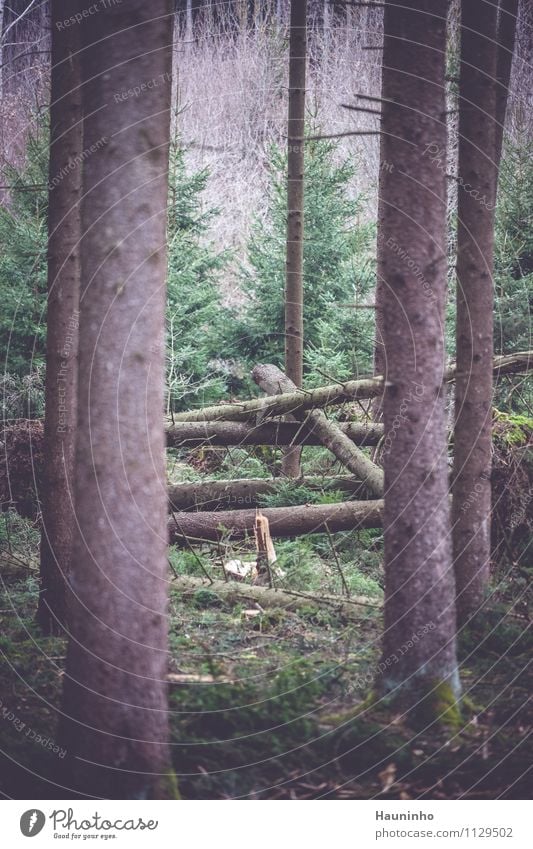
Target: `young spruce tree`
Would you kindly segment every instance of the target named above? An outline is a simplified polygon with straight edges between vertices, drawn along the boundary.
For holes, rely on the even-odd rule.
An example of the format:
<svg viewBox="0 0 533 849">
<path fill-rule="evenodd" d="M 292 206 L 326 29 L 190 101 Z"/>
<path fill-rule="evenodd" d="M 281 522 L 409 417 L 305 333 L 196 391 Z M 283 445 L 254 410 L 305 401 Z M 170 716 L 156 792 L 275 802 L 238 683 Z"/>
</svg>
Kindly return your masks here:
<svg viewBox="0 0 533 849">
<path fill-rule="evenodd" d="M 359 195 L 354 198 L 351 189 L 356 170 L 353 164 L 338 160 L 336 144 L 328 141 L 313 141 L 306 145 L 304 214 L 305 220 L 304 259 L 305 294 L 304 301 L 304 362 L 307 385 L 316 380 L 324 382 L 317 368 L 341 380 L 371 367 L 373 330 L 370 310 L 353 310 L 354 302 L 364 303 L 372 289 L 374 277 L 373 242 L 374 225 L 363 221 L 364 198 Z M 286 204 L 286 155 L 276 146 L 271 151 L 271 178 L 267 216 L 256 221 L 248 249 L 247 265 L 242 269 L 242 287 L 248 298 L 240 314 L 227 332 L 227 348 L 231 355 L 243 358 L 247 368 L 258 362 L 271 362 L 283 368 Z"/>
</svg>

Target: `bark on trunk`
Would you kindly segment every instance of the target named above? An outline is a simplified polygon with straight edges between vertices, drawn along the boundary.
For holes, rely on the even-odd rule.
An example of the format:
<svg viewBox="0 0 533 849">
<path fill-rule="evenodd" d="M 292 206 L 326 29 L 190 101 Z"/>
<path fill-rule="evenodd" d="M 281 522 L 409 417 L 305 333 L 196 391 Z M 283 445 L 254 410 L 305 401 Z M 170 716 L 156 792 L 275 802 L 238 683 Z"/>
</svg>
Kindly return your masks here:
<svg viewBox="0 0 533 849">
<path fill-rule="evenodd" d="M 287 178 L 287 227 L 285 301 L 285 372 L 296 388 L 301 388 L 303 379 L 303 355 L 304 333 L 303 313 L 304 293 L 303 269 L 304 251 L 304 164 L 305 100 L 307 44 L 307 0 L 291 0 L 289 51 L 288 157 Z M 297 447 L 291 447 L 285 452 L 283 460 L 283 472 L 288 477 L 299 477 L 301 450 Z"/>
<path fill-rule="evenodd" d="M 332 505 L 308 505 L 278 508 L 265 508 L 261 511 L 268 519 L 272 538 L 282 538 L 313 533 L 321 533 L 360 530 L 358 529 L 382 527 L 383 502 L 379 500 L 361 502 L 344 502 Z M 245 510 L 190 513 L 182 512 L 173 514 L 169 521 L 170 542 L 180 544 L 189 544 L 227 540 L 243 539 L 253 534 L 256 513 L 255 509 Z"/>
<path fill-rule="evenodd" d="M 324 446 L 329 449 L 347 469 L 356 475 L 361 477 L 362 481 L 378 496 L 383 494 L 383 472 L 361 451 L 354 444 L 338 427 L 334 422 L 328 420 L 322 410 L 312 410 L 303 414 L 301 419 L 319 438 Z M 290 379 L 274 365 L 256 365 L 252 372 L 253 380 L 268 394 L 273 394 L 281 392 L 292 392 L 296 388 Z M 296 418 L 300 418 L 300 414 L 296 413 Z"/>
<path fill-rule="evenodd" d="M 459 91 L 459 113 L 457 274 L 456 358 L 453 508 L 453 540 L 459 624 L 463 622 L 482 604 L 488 587 L 490 559 L 490 542 L 492 415 L 493 289 L 494 216 L 497 171 L 494 166 L 496 101 L 493 81 L 496 74 L 496 5 L 487 7 L 483 0 L 471 0 L 463 3 L 461 17 L 461 61 Z"/>
<path fill-rule="evenodd" d="M 167 428 L 167 446 L 172 447 L 193 448 L 208 444 L 214 446 L 246 446 L 253 445 L 286 446 L 294 444 L 312 446 L 322 445 L 319 437 L 301 423 L 279 422 L 267 422 L 253 427 L 245 423 L 229 422 L 177 422 Z M 339 423 L 339 429 L 357 445 L 366 446 L 375 446 L 383 436 L 383 426 L 379 424 Z"/>
<path fill-rule="evenodd" d="M 3 99 L 4 95 L 3 84 L 3 53 L 4 55 L 3 46 L 3 34 L 4 14 L 5 0 L 0 0 L 0 99 L 4 100 Z"/>
<path fill-rule="evenodd" d="M 374 377 L 386 376 L 386 365 L 383 335 L 384 309 L 384 303 L 387 296 L 386 288 L 383 278 L 383 270 L 382 245 L 380 237 L 377 243 L 377 275 L 375 299 L 375 331 L 374 354 Z M 379 394 L 374 399 L 371 406 L 373 421 L 378 422 L 382 421 L 383 403 L 383 395 Z M 380 200 L 378 215 L 378 221 L 383 213 L 381 209 L 382 204 Z M 381 233 L 382 229 L 378 223 L 378 232 Z M 380 189 L 378 196 L 381 200 L 382 194 Z"/>
<path fill-rule="evenodd" d="M 384 315 L 385 301 L 389 296 L 385 276 L 386 252 L 383 237 L 384 232 L 382 222 L 386 211 L 383 188 L 386 196 L 386 179 L 387 171 L 395 166 L 387 160 L 388 150 L 386 136 L 380 135 L 380 164 L 378 198 L 378 227 L 376 252 L 377 258 L 377 274 L 375 300 L 375 332 L 374 355 L 374 376 L 386 376 L 386 361 L 384 343 Z M 391 74 L 382 73 L 381 84 L 381 108 L 383 103 L 394 95 L 394 90 L 391 90 Z M 372 414 L 375 421 L 381 421 L 383 413 L 383 396 L 381 395 L 375 398 L 372 404 Z"/>
<path fill-rule="evenodd" d="M 518 7 L 518 0 L 500 0 L 497 30 L 496 92 L 495 115 L 496 120 L 494 150 L 494 167 L 498 170 L 501 158 L 510 80 L 516 34 Z"/>
<path fill-rule="evenodd" d="M 82 116 L 80 54 L 80 26 L 58 28 L 57 24 L 68 18 L 74 9 L 70 0 L 52 0 L 52 46 L 48 226 L 48 283 L 44 450 L 40 568 L 40 591 L 37 619 L 45 634 L 60 634 L 66 623 L 66 581 L 69 574 L 75 518 L 73 474 L 77 417 L 77 370 L 80 268 L 79 246 L 81 234 L 80 214 L 81 186 Z"/>
<path fill-rule="evenodd" d="M 93 152 L 84 159 L 82 273 L 80 308 L 79 426 L 76 459 L 76 507 L 78 520 L 69 597 L 69 624 L 71 631 L 64 688 L 62 739 L 67 752 L 68 786 L 81 794 L 105 798 L 138 799 L 175 797 L 177 793 L 168 749 L 166 596 L 167 578 L 167 504 L 164 456 L 164 326 L 166 259 L 166 227 L 171 71 L 172 18 L 166 0 L 125 0 L 120 4 L 110 4 L 83 22 L 84 148 Z M 148 87 L 136 96 L 128 90 L 145 83 Z"/>
<path fill-rule="evenodd" d="M 446 151 L 445 98 L 446 4 L 438 0 L 390 0 L 385 3 L 383 70 L 383 86 L 389 97 L 382 105 L 381 217 L 380 221 L 381 267 L 386 294 L 383 325 L 387 374 L 383 406 L 385 432 L 390 441 L 384 449 L 385 487 L 384 537 L 385 541 L 385 625 L 382 672 L 377 679 L 377 690 L 410 713 L 419 705 L 427 709 L 430 720 L 442 718 L 441 702 L 452 709 L 459 691 L 455 641 L 455 606 L 448 494 L 447 453 L 443 385 L 444 373 L 444 313 L 446 282 L 446 178 L 425 153 L 432 144 Z"/>
<path fill-rule="evenodd" d="M 197 483 L 170 485 L 168 492 L 170 509 L 179 511 L 198 510 L 237 509 L 244 507 L 259 506 L 262 496 L 274 493 L 279 490 L 280 484 L 286 484 L 290 480 L 285 478 L 267 479 L 247 479 L 208 481 Z M 316 477 L 303 478 L 296 480 L 290 479 L 294 486 L 301 486 L 313 491 L 330 490 L 338 490 L 351 495 L 358 495 L 360 499 L 366 497 L 366 490 L 361 481 L 349 476 L 339 476 L 326 478 Z"/>
</svg>

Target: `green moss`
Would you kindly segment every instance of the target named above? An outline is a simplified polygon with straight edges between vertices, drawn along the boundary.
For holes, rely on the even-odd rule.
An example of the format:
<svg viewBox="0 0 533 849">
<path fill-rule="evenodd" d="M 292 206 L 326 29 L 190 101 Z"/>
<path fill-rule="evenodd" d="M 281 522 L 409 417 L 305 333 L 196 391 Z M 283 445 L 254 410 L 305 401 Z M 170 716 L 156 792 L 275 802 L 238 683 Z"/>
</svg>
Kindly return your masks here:
<svg viewBox="0 0 533 849">
<path fill-rule="evenodd" d="M 157 786 L 157 794 L 156 798 L 168 800 L 180 800 L 181 796 L 179 790 L 176 774 L 173 770 L 169 770 L 166 774 L 159 779 Z"/>
<path fill-rule="evenodd" d="M 498 410 L 494 410 L 494 423 L 495 421 L 494 434 L 495 440 L 500 442 L 510 447 L 526 445 L 531 437 L 533 430 L 533 418 L 521 415 L 509 414 L 502 412 Z"/>
<path fill-rule="evenodd" d="M 461 704 L 461 710 L 465 719 L 467 715 L 479 714 L 486 710 L 486 706 L 474 701 L 470 696 L 462 696 L 460 704 Z"/>
<path fill-rule="evenodd" d="M 462 727 L 462 719 L 460 705 L 449 681 L 439 681 L 434 683 L 427 695 L 421 699 L 414 709 L 409 711 L 409 717 L 415 725 L 435 725 L 455 729 Z"/>
<path fill-rule="evenodd" d="M 390 721 L 394 718 L 397 723 L 399 715 L 406 725 L 416 728 L 426 728 L 427 726 L 447 728 L 457 728 L 463 725 L 460 706 L 449 681 L 440 681 L 433 684 L 424 681 L 423 685 L 427 692 L 425 696 L 421 696 L 422 681 L 413 687 L 395 687 L 393 692 L 380 693 L 375 688 L 370 691 L 364 700 L 349 711 L 337 714 L 332 714 L 322 718 L 322 724 L 330 726 L 343 724 L 356 719 L 364 714 L 384 722 Z"/>
</svg>

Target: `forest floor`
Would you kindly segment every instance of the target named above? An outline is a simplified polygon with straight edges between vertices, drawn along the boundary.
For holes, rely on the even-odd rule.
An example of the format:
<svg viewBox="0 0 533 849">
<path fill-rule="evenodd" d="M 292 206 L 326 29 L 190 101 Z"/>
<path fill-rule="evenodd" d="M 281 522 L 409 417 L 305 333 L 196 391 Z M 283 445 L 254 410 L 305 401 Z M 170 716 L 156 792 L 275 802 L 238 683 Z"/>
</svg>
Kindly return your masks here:
<svg viewBox="0 0 533 849">
<path fill-rule="evenodd" d="M 312 799 L 340 799 L 529 798 L 533 785 L 531 731 L 531 630 L 525 608 L 503 598 L 461 638 L 461 672 L 466 697 L 461 724 L 447 731 L 435 726 L 415 728 L 375 704 L 354 716 L 354 708 L 367 697 L 379 658 L 381 615 L 379 608 L 363 608 L 349 621 L 320 605 L 283 609 L 253 610 L 253 605 L 224 601 L 206 586 L 187 596 L 171 590 L 170 665 L 169 685 L 174 762 L 183 798 Z M 59 778 L 64 755 L 54 740 L 67 645 L 63 639 L 41 637 L 34 622 L 37 599 L 36 567 L 6 553 L 1 559 L 0 784 L 0 793 L 7 798 L 68 798 Z"/>
</svg>

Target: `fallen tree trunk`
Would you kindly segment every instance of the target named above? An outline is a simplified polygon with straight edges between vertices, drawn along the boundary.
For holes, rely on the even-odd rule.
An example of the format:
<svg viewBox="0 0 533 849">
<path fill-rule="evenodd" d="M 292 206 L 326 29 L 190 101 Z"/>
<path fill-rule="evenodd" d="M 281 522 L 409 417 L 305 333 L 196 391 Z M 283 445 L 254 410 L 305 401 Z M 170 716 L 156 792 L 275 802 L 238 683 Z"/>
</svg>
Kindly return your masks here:
<svg viewBox="0 0 533 849">
<path fill-rule="evenodd" d="M 364 502 L 344 502 L 328 505 L 307 505 L 277 508 L 264 508 L 260 511 L 268 518 L 272 538 L 282 538 L 307 534 L 346 531 L 381 527 L 383 520 L 383 500 L 373 500 Z M 245 510 L 184 513 L 173 513 L 169 521 L 169 531 L 170 541 L 177 544 L 196 543 L 241 539 L 253 534 L 256 510 Z"/>
<path fill-rule="evenodd" d="M 198 482 L 172 485 L 168 488 L 170 510 L 184 511 L 193 510 L 227 510 L 258 506 L 262 496 L 276 492 L 280 486 L 289 483 L 287 478 L 266 479 L 262 478 L 249 479 L 223 480 Z M 312 477 L 290 480 L 292 487 L 302 486 L 313 491 L 325 489 L 336 490 L 363 498 L 367 491 L 361 481 L 351 476 Z"/>
<path fill-rule="evenodd" d="M 203 421 L 199 422 L 179 421 L 167 426 L 167 447 L 195 448 L 208 444 L 214 446 L 260 446 L 264 445 L 285 447 L 290 445 L 317 446 L 323 444 L 318 436 L 301 423 L 269 421 L 254 426 L 247 423 L 228 421 Z M 370 422 L 368 424 L 356 423 L 338 423 L 339 428 L 357 445 L 364 446 L 376 446 L 384 434 L 383 425 Z"/>
<path fill-rule="evenodd" d="M 213 406 L 177 414 L 173 416 L 175 422 L 202 422 L 227 421 L 242 422 L 251 421 L 261 425 L 265 419 L 300 412 L 314 408 L 340 404 L 358 399 L 370 399 L 379 396 L 383 390 L 383 377 L 379 377 L 348 381 L 307 390 L 303 389 L 288 393 L 224 405 Z M 494 357 L 493 368 L 496 376 L 533 370 L 533 350 Z M 445 373 L 444 382 L 453 380 L 455 376 L 455 367 L 451 366 Z"/>
<path fill-rule="evenodd" d="M 259 398 L 227 405 L 221 405 L 175 414 L 173 418 L 175 422 L 212 421 L 233 421 L 237 422 L 250 421 L 258 425 L 268 418 L 293 414 L 298 411 L 341 403 L 359 398 L 365 399 L 374 397 L 382 392 L 382 378 L 371 378 L 369 379 L 349 381 L 343 384 L 321 387 L 310 390 L 300 390 L 282 395 Z"/>
<path fill-rule="evenodd" d="M 214 593 L 229 604 L 247 602 L 258 605 L 262 608 L 281 608 L 287 610 L 308 609 L 314 605 L 327 607 L 342 619 L 361 619 L 361 607 L 381 609 L 383 603 L 378 599 L 356 596 L 348 598 L 324 595 L 319 596 L 287 590 L 280 590 L 234 582 L 214 581 L 210 583 L 203 579 L 183 576 L 174 579 L 171 586 L 180 591 L 183 596 L 192 596 L 200 590 L 207 590 Z"/>
<path fill-rule="evenodd" d="M 375 495 L 383 495 L 384 481 L 383 471 L 368 458 L 340 429 L 335 422 L 329 420 L 320 408 L 302 412 L 298 411 L 294 415 L 308 427 L 347 469 L 362 479 Z M 252 376 L 254 380 L 266 394 L 289 393 L 297 390 L 294 384 L 276 365 L 256 365 L 252 371 Z"/>
</svg>

